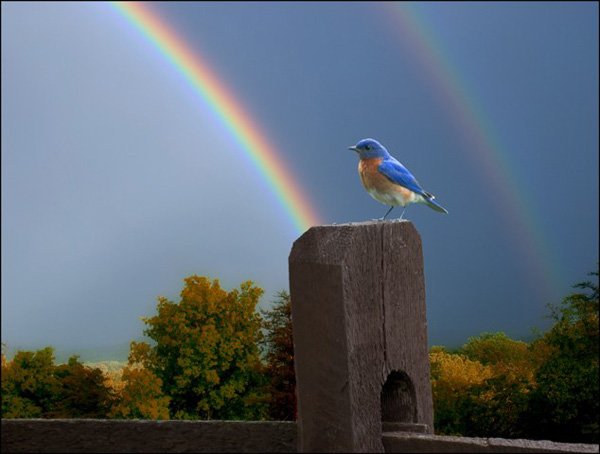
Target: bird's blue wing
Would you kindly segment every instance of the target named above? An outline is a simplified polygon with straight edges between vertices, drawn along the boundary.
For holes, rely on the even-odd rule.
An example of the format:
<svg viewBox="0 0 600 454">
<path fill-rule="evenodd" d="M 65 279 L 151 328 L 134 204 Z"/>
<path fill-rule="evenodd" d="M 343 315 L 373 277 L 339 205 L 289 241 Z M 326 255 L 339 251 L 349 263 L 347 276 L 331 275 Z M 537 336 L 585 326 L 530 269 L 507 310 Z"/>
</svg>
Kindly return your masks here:
<svg viewBox="0 0 600 454">
<path fill-rule="evenodd" d="M 383 160 L 377 169 L 391 181 L 427 198 L 432 196 L 423 190 L 413 175 L 398 161 L 392 158 Z"/>
</svg>

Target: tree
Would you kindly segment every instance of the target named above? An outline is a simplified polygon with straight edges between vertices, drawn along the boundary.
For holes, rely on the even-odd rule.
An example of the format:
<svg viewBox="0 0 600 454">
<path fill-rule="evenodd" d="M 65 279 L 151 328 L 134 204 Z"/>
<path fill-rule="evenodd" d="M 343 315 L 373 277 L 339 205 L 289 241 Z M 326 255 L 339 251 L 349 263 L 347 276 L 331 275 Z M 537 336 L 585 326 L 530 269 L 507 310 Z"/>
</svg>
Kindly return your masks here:
<svg viewBox="0 0 600 454">
<path fill-rule="evenodd" d="M 527 438 L 527 433 L 524 429 L 521 421 L 525 418 L 528 408 L 528 396 L 531 389 L 531 383 L 527 377 L 516 375 L 509 375 L 505 373 L 496 373 L 496 374 L 470 389 L 461 408 L 461 418 L 464 424 L 463 436 L 517 438 Z"/>
<path fill-rule="evenodd" d="M 520 393 L 527 393 L 534 383 L 534 374 L 539 362 L 536 348 L 526 342 L 512 339 L 502 332 L 484 333 L 477 336 L 469 338 L 466 344 L 459 349 L 459 353 L 463 354 L 470 359 L 478 361 L 485 365 L 491 366 L 493 374 L 496 378 L 494 389 L 499 390 L 498 386 L 502 383 L 510 389 L 518 389 Z M 514 419 L 516 415 L 512 415 L 509 419 Z"/>
<path fill-rule="evenodd" d="M 219 281 L 194 275 L 185 279 L 180 302 L 176 303 L 159 296 L 156 316 L 143 319 L 148 328 L 143 332 L 154 341 L 153 347 L 147 344 L 138 347 L 137 360 L 161 380 L 163 393 L 171 398 L 169 405 L 171 417 L 179 419 L 260 419 L 266 416 L 266 396 L 264 392 L 264 378 L 258 347 L 261 336 L 261 319 L 255 308 L 263 291 L 250 281 L 242 283 L 238 289 L 227 292 L 220 287 Z"/>
<path fill-rule="evenodd" d="M 470 337 L 465 345 L 460 349 L 460 353 L 464 354 L 470 359 L 479 361 L 484 365 L 503 363 L 518 363 L 528 360 L 528 343 L 521 341 L 517 341 L 510 338 L 503 332 L 497 332 L 495 333 L 483 333 L 474 337 Z"/>
<path fill-rule="evenodd" d="M 151 370 L 147 369 L 141 361 L 148 353 L 148 344 L 132 342 L 128 364 L 122 371 L 122 386 L 118 393 L 118 398 L 111 412 L 110 417 L 114 418 L 137 419 L 169 419 L 169 406 L 170 398 L 164 395 L 162 388 L 162 382 Z"/>
<path fill-rule="evenodd" d="M 114 398 L 112 391 L 106 383 L 106 379 L 102 371 L 98 368 L 91 368 L 86 366 L 79 361 L 77 356 L 71 356 L 66 364 L 62 364 L 55 367 L 54 374 L 59 384 L 55 402 L 44 416 L 54 418 L 106 418 L 111 408 Z"/>
<path fill-rule="evenodd" d="M 534 385 L 534 374 L 539 354 L 526 343 L 509 338 L 504 332 L 486 333 L 473 337 L 454 354 L 450 354 L 441 349 L 433 349 L 430 355 L 432 371 L 432 384 L 436 423 L 436 430 L 441 433 L 469 436 L 488 436 L 514 438 L 524 436 L 523 428 L 521 422 L 528 409 L 528 396 Z"/>
<path fill-rule="evenodd" d="M 430 352 L 436 431 L 440 433 L 468 436 L 491 436 L 551 439 L 556 441 L 598 443 L 599 379 L 599 315 L 598 286 L 597 281 L 580 283 L 574 287 L 581 290 L 565 297 L 560 305 L 550 307 L 551 316 L 555 323 L 548 332 L 529 344 L 511 339 L 503 333 L 484 333 L 471 339 L 454 355 L 437 346 Z M 597 271 L 591 276 L 599 276 Z"/>
<path fill-rule="evenodd" d="M 469 429 L 467 421 L 464 417 L 465 409 L 470 403 L 472 387 L 483 383 L 493 375 L 492 367 L 481 364 L 478 360 L 472 360 L 461 354 L 453 354 L 440 347 L 432 347 L 430 352 L 431 378 L 436 433 L 451 435 L 464 435 Z"/>
<path fill-rule="evenodd" d="M 263 344 L 265 349 L 267 362 L 266 373 L 270 381 L 268 387 L 270 397 L 269 404 L 269 417 L 274 420 L 296 420 L 296 407 L 294 357 L 294 352 L 291 313 L 291 302 L 290 295 L 284 291 L 277 293 L 277 298 L 271 310 L 263 312 L 265 335 Z"/>
<path fill-rule="evenodd" d="M 76 356 L 70 358 L 67 364 L 54 365 L 54 351 L 50 346 L 35 352 L 25 351 L 17 352 L 12 361 L 2 361 L 2 418 L 102 418 L 106 417 L 112 403 L 111 389 L 105 384 L 105 378 L 101 370 L 89 368 L 80 363 Z"/>
<path fill-rule="evenodd" d="M 54 374 L 54 351 L 50 346 L 35 352 L 23 351 L 18 351 L 11 361 L 2 362 L 2 418 L 30 418 L 41 417 L 52 408 L 56 400 L 60 385 Z"/>
<path fill-rule="evenodd" d="M 548 359 L 541 365 L 536 374 L 537 388 L 531 397 L 531 416 L 529 424 L 532 435 L 538 438 L 550 438 L 559 441 L 598 443 L 599 437 L 598 415 L 599 411 L 599 364 L 598 360 L 599 348 L 599 300 L 597 279 L 598 271 L 589 274 L 596 277 L 596 283 L 589 281 L 577 284 L 573 287 L 584 290 L 565 297 L 560 305 L 550 306 L 551 316 L 555 323 L 542 339 L 551 349 Z"/>
</svg>

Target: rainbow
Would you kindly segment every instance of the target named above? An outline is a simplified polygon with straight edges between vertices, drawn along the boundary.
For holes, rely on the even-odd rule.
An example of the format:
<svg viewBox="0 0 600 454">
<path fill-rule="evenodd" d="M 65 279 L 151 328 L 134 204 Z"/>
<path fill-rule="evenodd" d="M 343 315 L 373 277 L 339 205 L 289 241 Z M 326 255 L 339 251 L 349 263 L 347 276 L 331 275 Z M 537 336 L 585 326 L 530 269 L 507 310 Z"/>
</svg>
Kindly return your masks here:
<svg viewBox="0 0 600 454">
<path fill-rule="evenodd" d="M 475 101 L 475 97 L 467 90 L 459 72 L 448 58 L 432 29 L 421 16 L 413 4 L 402 2 L 383 3 L 385 18 L 391 19 L 403 45 L 420 67 L 436 95 L 448 112 L 448 117 L 462 137 L 466 145 L 463 149 L 483 180 L 482 183 L 488 186 L 496 198 L 507 231 L 514 240 L 524 267 L 535 273 L 537 282 L 545 283 L 546 297 L 560 294 L 564 279 L 557 267 L 558 260 L 553 255 L 544 234 L 535 205 L 528 200 L 527 191 L 522 183 L 516 177 L 516 173 L 508 162 L 500 141 Z"/>
<path fill-rule="evenodd" d="M 197 94 L 209 104 L 218 121 L 230 132 L 255 167 L 266 180 L 277 200 L 289 217 L 298 233 L 302 233 L 310 227 L 321 223 L 319 216 L 274 147 L 267 139 L 259 127 L 227 88 L 222 84 L 217 76 L 198 53 L 190 49 L 182 40 L 149 6 L 141 2 L 111 2 L 112 7 L 119 12 L 144 36 L 148 39 L 185 79 L 193 88 Z"/>
</svg>

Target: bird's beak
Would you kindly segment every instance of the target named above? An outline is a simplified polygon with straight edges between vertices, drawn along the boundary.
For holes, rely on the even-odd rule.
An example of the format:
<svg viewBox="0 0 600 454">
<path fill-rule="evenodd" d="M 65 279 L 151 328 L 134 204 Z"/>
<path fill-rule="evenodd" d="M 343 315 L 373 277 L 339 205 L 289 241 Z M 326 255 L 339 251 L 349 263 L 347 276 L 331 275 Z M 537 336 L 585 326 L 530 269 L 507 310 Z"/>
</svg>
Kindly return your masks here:
<svg viewBox="0 0 600 454">
<path fill-rule="evenodd" d="M 359 151 L 355 146 L 351 146 L 347 149 L 357 152 Z"/>
</svg>

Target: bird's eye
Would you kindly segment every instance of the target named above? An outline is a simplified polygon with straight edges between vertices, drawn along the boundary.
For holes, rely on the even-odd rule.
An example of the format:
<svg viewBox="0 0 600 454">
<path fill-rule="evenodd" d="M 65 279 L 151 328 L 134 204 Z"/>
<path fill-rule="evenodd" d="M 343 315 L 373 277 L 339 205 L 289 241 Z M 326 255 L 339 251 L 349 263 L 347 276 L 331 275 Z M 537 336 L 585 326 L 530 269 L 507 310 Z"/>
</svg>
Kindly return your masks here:
<svg viewBox="0 0 600 454">
<path fill-rule="evenodd" d="M 370 145 L 365 145 L 365 149 L 368 150 L 370 150 L 371 146 L 370 148 Z"/>
</svg>

